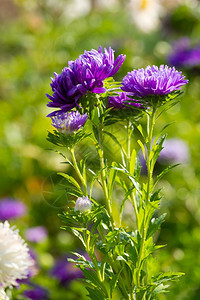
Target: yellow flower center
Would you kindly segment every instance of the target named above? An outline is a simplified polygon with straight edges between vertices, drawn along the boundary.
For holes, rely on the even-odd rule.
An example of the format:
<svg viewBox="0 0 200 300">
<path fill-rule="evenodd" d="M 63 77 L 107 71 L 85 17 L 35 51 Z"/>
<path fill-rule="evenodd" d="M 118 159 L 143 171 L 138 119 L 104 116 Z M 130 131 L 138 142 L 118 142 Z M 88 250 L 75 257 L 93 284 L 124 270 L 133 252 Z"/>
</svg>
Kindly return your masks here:
<svg viewBox="0 0 200 300">
<path fill-rule="evenodd" d="M 141 3 L 141 9 L 145 9 L 147 6 L 149 1 L 147 0 L 142 0 Z"/>
</svg>

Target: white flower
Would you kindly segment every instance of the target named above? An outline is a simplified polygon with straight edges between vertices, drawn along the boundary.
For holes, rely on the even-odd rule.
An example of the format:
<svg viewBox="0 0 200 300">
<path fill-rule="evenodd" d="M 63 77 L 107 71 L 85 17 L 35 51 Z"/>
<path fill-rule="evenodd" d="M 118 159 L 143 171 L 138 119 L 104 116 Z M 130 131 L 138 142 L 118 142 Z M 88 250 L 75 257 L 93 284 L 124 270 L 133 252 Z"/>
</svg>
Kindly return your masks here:
<svg viewBox="0 0 200 300">
<path fill-rule="evenodd" d="M 6 294 L 3 288 L 0 288 L 0 300 L 9 300 L 9 298 Z"/>
<path fill-rule="evenodd" d="M 27 278 L 29 270 L 29 267 L 33 265 L 33 262 L 29 254 L 27 246 L 25 242 L 20 236 L 17 229 L 14 227 L 10 227 L 9 223 L 6 221 L 3 223 L 0 222 L 0 281 L 2 288 L 4 288 L 18 285 L 16 280 L 19 279 Z"/>
<path fill-rule="evenodd" d="M 160 22 L 159 18 L 163 12 L 163 8 L 159 2 L 161 2 L 158 0 L 130 0 L 129 7 L 129 11 L 133 20 L 133 21 L 140 30 L 146 33 L 150 32 L 154 30 L 158 27 Z"/>
<path fill-rule="evenodd" d="M 77 198 L 74 210 L 77 211 L 83 212 L 88 211 L 90 211 L 92 206 L 92 204 L 90 200 L 88 199 L 89 198 L 84 196 L 82 197 Z"/>
</svg>

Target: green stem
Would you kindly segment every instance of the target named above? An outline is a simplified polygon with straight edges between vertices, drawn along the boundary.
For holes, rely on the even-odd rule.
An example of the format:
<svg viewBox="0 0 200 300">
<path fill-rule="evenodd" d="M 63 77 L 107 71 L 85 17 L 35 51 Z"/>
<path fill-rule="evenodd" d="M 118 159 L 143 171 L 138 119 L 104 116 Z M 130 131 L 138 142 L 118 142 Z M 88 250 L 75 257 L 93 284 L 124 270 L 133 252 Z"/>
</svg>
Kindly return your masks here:
<svg viewBox="0 0 200 300">
<path fill-rule="evenodd" d="M 131 168 L 130 167 L 131 149 L 131 136 L 133 131 L 132 124 L 128 119 L 127 121 L 127 169 Z"/>
<path fill-rule="evenodd" d="M 115 225 L 112 213 L 111 199 L 109 198 L 107 184 L 106 177 L 107 179 L 106 173 L 104 159 L 103 142 L 103 129 L 101 125 L 99 128 L 99 146 L 97 149 L 99 155 L 100 161 L 100 166 L 102 170 L 101 175 L 102 184 L 105 198 L 106 206 L 106 208 L 110 217 L 113 229 L 115 226 Z"/>
<path fill-rule="evenodd" d="M 133 127 L 131 122 L 129 121 L 131 120 L 127 120 L 127 168 L 129 171 L 130 173 L 130 168 L 131 168 L 130 164 L 131 156 L 131 136 L 133 132 Z M 138 227 L 138 211 L 137 204 L 134 192 L 132 192 L 130 198 L 131 202 L 132 202 L 135 213 L 136 219 L 137 229 Z"/>
<path fill-rule="evenodd" d="M 138 268 L 137 281 L 137 285 L 140 286 L 140 275 L 142 267 L 143 251 L 144 253 L 145 242 L 147 233 L 148 223 L 148 216 L 146 216 L 146 210 L 145 212 L 146 205 L 150 200 L 152 189 L 153 172 L 153 168 L 151 165 L 151 148 L 153 133 L 154 124 L 155 124 L 156 107 L 153 107 L 152 113 L 147 115 L 147 139 L 146 143 L 147 151 L 147 157 L 146 161 L 148 174 L 147 176 L 147 180 L 146 197 L 144 207 L 144 213 L 142 231 L 142 237 L 140 249 L 138 259 Z"/>
<path fill-rule="evenodd" d="M 82 175 L 78 166 L 75 155 L 74 150 L 72 147 L 70 150 L 73 163 L 73 166 L 82 184 L 84 188 L 85 196 L 87 196 L 87 184 L 85 179 Z"/>
</svg>

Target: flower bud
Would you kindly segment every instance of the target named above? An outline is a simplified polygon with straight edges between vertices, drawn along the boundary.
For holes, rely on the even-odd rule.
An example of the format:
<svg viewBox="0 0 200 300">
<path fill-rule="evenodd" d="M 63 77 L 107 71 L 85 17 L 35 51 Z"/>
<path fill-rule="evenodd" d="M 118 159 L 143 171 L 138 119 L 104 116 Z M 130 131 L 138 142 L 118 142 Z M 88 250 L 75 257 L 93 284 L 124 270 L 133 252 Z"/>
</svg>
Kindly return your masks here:
<svg viewBox="0 0 200 300">
<path fill-rule="evenodd" d="M 91 210 L 92 204 L 90 200 L 88 199 L 89 198 L 84 196 L 82 197 L 77 198 L 74 210 L 76 211 L 74 212 L 78 211 L 82 212 L 89 211 Z"/>
</svg>

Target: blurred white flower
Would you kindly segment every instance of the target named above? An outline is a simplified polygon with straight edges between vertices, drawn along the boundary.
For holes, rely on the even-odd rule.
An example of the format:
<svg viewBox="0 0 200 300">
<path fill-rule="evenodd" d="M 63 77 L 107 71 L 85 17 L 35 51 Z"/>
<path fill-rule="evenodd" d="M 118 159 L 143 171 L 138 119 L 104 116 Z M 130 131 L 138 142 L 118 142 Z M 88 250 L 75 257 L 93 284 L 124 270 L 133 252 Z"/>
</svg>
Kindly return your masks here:
<svg viewBox="0 0 200 300">
<path fill-rule="evenodd" d="M 150 32 L 158 28 L 160 21 L 159 17 L 161 16 L 163 12 L 163 8 L 161 5 L 159 0 L 130 0 L 129 5 L 128 3 L 129 12 L 133 21 L 140 30 L 146 33 Z"/>
<path fill-rule="evenodd" d="M 4 223 L 0 223 L 0 281 L 2 288 L 4 288 L 18 285 L 17 283 L 17 279 L 22 279 L 28 277 L 29 268 L 33 263 L 32 258 L 30 257 L 28 248 L 24 240 L 20 236 L 17 229 L 14 227 L 10 227 L 9 223 L 6 220 Z"/>
<path fill-rule="evenodd" d="M 9 298 L 6 294 L 3 288 L 0 288 L 0 300 L 9 300 Z"/>
</svg>

